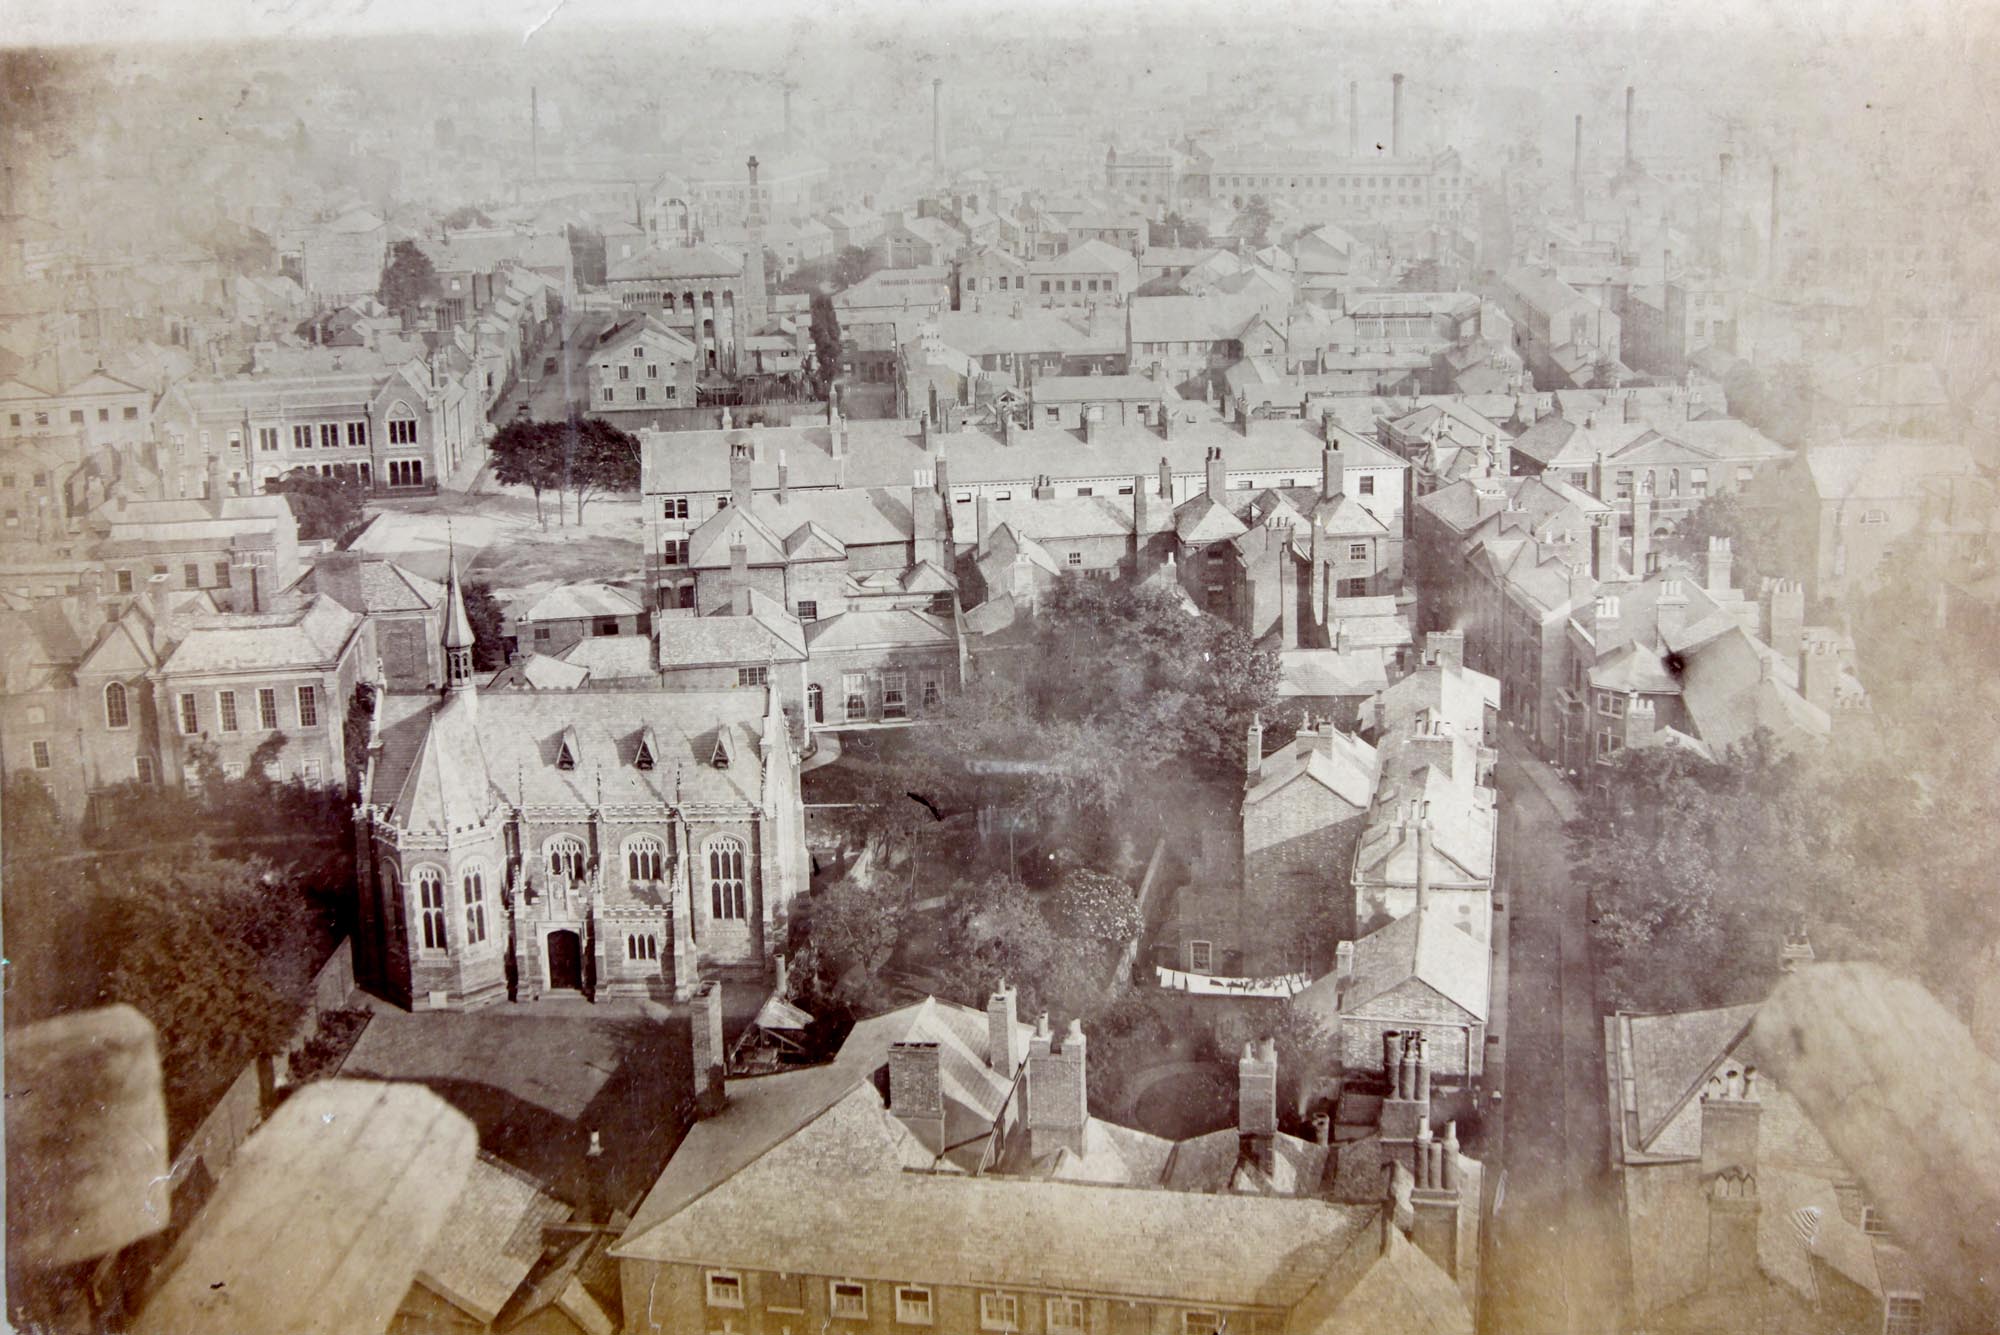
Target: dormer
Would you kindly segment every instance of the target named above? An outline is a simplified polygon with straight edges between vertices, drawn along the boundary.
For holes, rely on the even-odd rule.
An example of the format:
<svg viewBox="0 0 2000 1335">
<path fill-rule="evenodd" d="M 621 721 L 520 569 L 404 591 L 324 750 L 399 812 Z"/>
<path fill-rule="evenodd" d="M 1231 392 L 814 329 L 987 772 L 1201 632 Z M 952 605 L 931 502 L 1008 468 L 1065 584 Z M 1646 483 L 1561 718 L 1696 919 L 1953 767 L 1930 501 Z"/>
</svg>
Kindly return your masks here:
<svg viewBox="0 0 2000 1335">
<path fill-rule="evenodd" d="M 572 771 L 576 769 L 580 759 L 581 751 L 579 738 L 573 725 L 565 727 L 560 737 L 556 761 L 557 769 L 565 771 Z"/>
<path fill-rule="evenodd" d="M 646 725 L 640 732 L 634 756 L 635 767 L 642 771 L 652 771 L 657 767 L 659 751 L 657 740 L 652 725 Z"/>
<path fill-rule="evenodd" d="M 710 764 L 717 769 L 728 769 L 734 757 L 735 745 L 726 726 L 718 731 L 710 757 Z"/>
</svg>

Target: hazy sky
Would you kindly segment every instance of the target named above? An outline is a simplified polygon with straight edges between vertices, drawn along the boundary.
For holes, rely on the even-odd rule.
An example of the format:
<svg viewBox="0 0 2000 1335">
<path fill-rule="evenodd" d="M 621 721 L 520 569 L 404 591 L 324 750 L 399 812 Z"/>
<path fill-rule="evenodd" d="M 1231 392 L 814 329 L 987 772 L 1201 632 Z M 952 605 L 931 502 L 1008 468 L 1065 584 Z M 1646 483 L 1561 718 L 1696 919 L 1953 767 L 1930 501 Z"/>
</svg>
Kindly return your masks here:
<svg viewBox="0 0 2000 1335">
<path fill-rule="evenodd" d="M 854 16 L 952 24 L 965 17 L 965 41 L 976 42 L 980 28 L 1009 21 L 988 7 L 943 0 L 683 0 L 8 0 L 0 9 L 0 39 L 9 44 L 343 35 L 495 27 L 526 34 L 538 25 L 639 21 L 738 26 L 810 17 L 837 22 Z M 1244 0 L 1181 0 L 1168 6 L 1228 24 L 1253 14 L 1262 22 L 1295 17 L 1302 24 L 1320 27 L 1356 18 L 1377 18 L 1474 32 L 1499 26 L 1566 29 L 1582 21 L 1601 28 L 1644 27 L 1661 20 L 1713 29 L 1775 26 L 1803 34 L 1853 31 L 1947 34 L 1972 14 L 1992 15 L 1992 0 L 1784 0 L 1748 5 L 1739 0 L 1371 0 L 1331 5 L 1302 0 L 1253 5 Z M 1008 7 L 1130 20 L 1136 32 L 1145 30 L 1140 16 L 1158 16 L 1163 6 L 1136 0 L 1016 0 Z"/>
</svg>

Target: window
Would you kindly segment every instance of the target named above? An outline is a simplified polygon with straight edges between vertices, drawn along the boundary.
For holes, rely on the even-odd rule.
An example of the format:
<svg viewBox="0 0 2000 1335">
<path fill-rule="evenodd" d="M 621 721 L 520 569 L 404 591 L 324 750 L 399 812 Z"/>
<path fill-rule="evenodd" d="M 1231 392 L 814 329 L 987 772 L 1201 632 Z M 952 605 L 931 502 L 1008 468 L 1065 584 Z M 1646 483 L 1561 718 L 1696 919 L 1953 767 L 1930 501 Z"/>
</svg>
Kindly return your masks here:
<svg viewBox="0 0 2000 1335">
<path fill-rule="evenodd" d="M 647 836 L 634 839 L 627 847 L 627 860 L 628 880 L 662 880 L 663 850 L 660 840 Z"/>
<path fill-rule="evenodd" d="M 238 719 L 236 710 L 235 693 L 231 691 L 218 691 L 217 696 L 219 726 L 222 732 L 234 732 L 238 730 Z"/>
<path fill-rule="evenodd" d="M 156 777 L 156 773 L 153 759 L 149 756 L 141 755 L 136 758 L 135 767 L 138 782 L 149 785 L 154 784 Z"/>
<path fill-rule="evenodd" d="M 622 382 L 631 380 L 630 373 L 631 369 L 629 365 L 621 364 L 617 367 L 617 379 Z"/>
<path fill-rule="evenodd" d="M 1708 474 L 1706 468 L 1691 468 L 1690 473 L 1689 488 L 1691 496 L 1702 497 L 1707 494 L 1708 480 Z"/>
<path fill-rule="evenodd" d="M 82 425 L 85 419 L 85 415 L 83 411 L 79 409 L 73 409 L 69 411 L 69 422 L 73 424 Z M 232 433 L 232 440 L 235 440 L 235 433 Z"/>
<path fill-rule="evenodd" d="M 549 876 L 572 879 L 581 879 L 584 873 L 584 849 L 581 841 L 571 837 L 561 837 L 551 841 L 546 847 L 546 859 Z"/>
<path fill-rule="evenodd" d="M 279 448 L 279 433 L 276 427 L 259 427 L 256 432 L 259 452 L 276 452 Z"/>
<path fill-rule="evenodd" d="M 123 594 L 129 594 L 133 592 L 133 572 L 128 569 L 119 569 L 114 574 L 115 592 Z"/>
<path fill-rule="evenodd" d="M 1746 485 L 1752 482 L 1754 478 L 1754 467 L 1747 465 L 1737 466 L 1736 475 L 1736 481 L 1739 486 Z"/>
<path fill-rule="evenodd" d="M 1182 1335 L 1220 1335 L 1222 1324 L 1220 1315 L 1214 1311 L 1193 1310 L 1182 1313 Z"/>
<path fill-rule="evenodd" d="M 1003 1293 L 983 1293 L 980 1298 L 980 1317 L 982 1330 L 1011 1332 L 1019 1330 L 1019 1304 L 1016 1295 Z"/>
<path fill-rule="evenodd" d="M 804 1277 L 793 1274 L 766 1274 L 761 1279 L 760 1284 L 766 1310 L 777 1311 L 802 1312 L 804 1308 Z"/>
<path fill-rule="evenodd" d="M 712 917 L 719 919 L 742 919 L 746 917 L 746 889 L 744 877 L 744 850 L 740 841 L 726 837 L 714 841 L 709 847 L 709 871 Z"/>
<path fill-rule="evenodd" d="M 45 427 L 51 424 L 48 412 L 44 411 L 37 411 L 34 415 L 35 425 L 39 427 Z"/>
<path fill-rule="evenodd" d="M 646 402 L 648 397 L 647 386 L 640 385 L 635 390 L 635 401 L 640 402 Z"/>
<path fill-rule="evenodd" d="M 1888 1236 L 1892 1231 L 1887 1220 L 1873 1205 L 1863 1205 L 1861 1213 L 1861 1226 L 1864 1233 L 1873 1236 Z"/>
<path fill-rule="evenodd" d="M 1368 474 L 1358 478 L 1358 495 L 1374 495 L 1376 479 Z"/>
<path fill-rule="evenodd" d="M 595 633 L 599 636 L 616 636 L 620 630 L 617 618 L 610 618 L 598 618 L 595 622 Z"/>
<path fill-rule="evenodd" d="M 1886 524 L 1889 517 L 1887 511 L 1882 509 L 1871 509 L 1864 511 L 1859 522 L 1864 525 L 1877 526 Z"/>
<path fill-rule="evenodd" d="M 932 1295 L 929 1288 L 920 1286 L 899 1286 L 896 1291 L 896 1319 L 901 1324 L 930 1325 L 933 1319 Z"/>
<path fill-rule="evenodd" d="M 388 464 L 390 486 L 420 486 L 423 482 L 423 465 L 421 460 L 412 459 L 406 460 L 391 459 Z"/>
<path fill-rule="evenodd" d="M 1923 1335 L 1925 1321 L 1924 1302 L 1921 1296 L 1902 1294 L 1893 1294 L 1885 1296 L 1884 1317 L 1884 1335 Z"/>
<path fill-rule="evenodd" d="M 737 671 L 737 683 L 738 687 L 763 686 L 768 685 L 768 665 L 739 667 Z"/>
<path fill-rule="evenodd" d="M 192 735 L 199 731 L 197 697 L 191 693 L 184 693 L 179 696 L 179 715 L 181 732 L 185 735 Z"/>
<path fill-rule="evenodd" d="M 1345 598 L 1367 597 L 1367 587 L 1368 581 L 1364 578 L 1350 578 L 1337 581 L 1336 597 Z"/>
<path fill-rule="evenodd" d="M 461 881 L 465 905 L 466 937 L 468 945 L 477 945 L 487 940 L 487 913 L 484 887 L 483 872 L 476 867 L 465 872 Z"/>
<path fill-rule="evenodd" d="M 830 1302 L 832 1315 L 837 1318 L 863 1320 L 867 1315 L 866 1287 L 858 1282 L 834 1281 L 830 1285 Z"/>
<path fill-rule="evenodd" d="M 859 673 L 844 673 L 842 677 L 842 689 L 845 716 L 848 721 L 860 721 L 865 719 L 867 711 L 865 688 L 865 677 Z"/>
<path fill-rule="evenodd" d="M 111 682 L 104 688 L 104 706 L 107 727 L 114 729 L 123 729 L 128 727 L 130 722 L 126 688 L 121 683 Z"/>
<path fill-rule="evenodd" d="M 686 519 L 690 517 L 689 499 L 684 496 L 664 498 L 663 505 L 662 517 L 669 519 Z"/>
<path fill-rule="evenodd" d="M 657 364 L 648 364 L 646 368 L 647 379 L 659 379 L 659 368 Z"/>
<path fill-rule="evenodd" d="M 44 740 L 35 740 L 31 743 L 32 763 L 34 769 L 45 770 L 51 768 L 52 764 L 51 752 L 49 743 Z"/>
<path fill-rule="evenodd" d="M 279 728 L 277 694 L 275 688 L 259 688 L 257 692 L 258 719 L 260 728 L 264 730 L 274 730 Z"/>
<path fill-rule="evenodd" d="M 1366 543 L 1350 543 L 1348 553 L 1350 561 L 1365 561 L 1368 556 L 1368 548 Z"/>
<path fill-rule="evenodd" d="M 302 728 L 317 727 L 319 722 L 318 715 L 316 687 L 311 684 L 297 686 L 297 701 L 299 724 Z"/>
<path fill-rule="evenodd" d="M 217 561 L 214 567 L 214 582 L 219 585 L 227 585 L 229 581 L 229 563 L 225 561 Z"/>
<path fill-rule="evenodd" d="M 662 541 L 662 563 L 671 566 L 687 565 L 689 540 L 684 537 L 671 537 Z"/>
<path fill-rule="evenodd" d="M 340 428 L 338 423 L 321 423 L 319 430 L 319 443 L 321 448 L 328 449 L 338 448 L 340 443 Z"/>
<path fill-rule="evenodd" d="M 709 1306 L 739 1309 L 743 1307 L 743 1284 L 740 1275 L 733 1272 L 711 1271 L 707 1273 L 707 1301 Z"/>
<path fill-rule="evenodd" d="M 346 424 L 346 442 L 351 447 L 365 447 L 368 443 L 368 424 L 365 420 L 351 421 Z"/>
<path fill-rule="evenodd" d="M 1042 293 L 1047 294 L 1051 289 L 1049 280 L 1042 280 L 1040 284 L 1040 289 Z"/>
<path fill-rule="evenodd" d="M 1081 1332 L 1087 1330 L 1084 1303 L 1082 1299 L 1066 1297 L 1052 1297 L 1046 1302 L 1047 1328 L 1051 1334 Z"/>
<path fill-rule="evenodd" d="M 797 617 L 803 623 L 815 622 L 818 618 L 817 604 L 816 600 L 799 600 L 797 604 Z"/>
<path fill-rule="evenodd" d="M 1211 941 L 1196 940 L 1189 943 L 1189 956 L 1190 968 L 1197 972 L 1208 972 L 1213 966 L 1213 949 Z"/>
<path fill-rule="evenodd" d="M 544 626 L 536 626 L 533 631 L 533 639 L 536 641 L 544 641 L 549 640 L 552 636 L 552 632 L 551 628 Z"/>
<path fill-rule="evenodd" d="M 442 950 L 447 948 L 444 883 L 441 873 L 434 867 L 422 867 L 416 877 L 419 891 L 422 947 L 427 950 Z"/>
<path fill-rule="evenodd" d="M 321 779 L 321 762 L 316 759 L 309 759 L 302 762 L 301 773 L 302 780 L 310 785 L 317 785 Z"/>
<path fill-rule="evenodd" d="M 901 672 L 887 672 L 883 678 L 883 715 L 884 719 L 906 717 L 905 674 Z"/>
<path fill-rule="evenodd" d="M 303 450 L 312 448 L 313 440 L 312 428 L 308 425 L 294 425 L 293 430 L 293 445 L 295 449 Z"/>
<path fill-rule="evenodd" d="M 388 423 L 389 445 L 417 445 L 417 420 L 413 417 L 406 418 L 392 418 Z"/>
</svg>

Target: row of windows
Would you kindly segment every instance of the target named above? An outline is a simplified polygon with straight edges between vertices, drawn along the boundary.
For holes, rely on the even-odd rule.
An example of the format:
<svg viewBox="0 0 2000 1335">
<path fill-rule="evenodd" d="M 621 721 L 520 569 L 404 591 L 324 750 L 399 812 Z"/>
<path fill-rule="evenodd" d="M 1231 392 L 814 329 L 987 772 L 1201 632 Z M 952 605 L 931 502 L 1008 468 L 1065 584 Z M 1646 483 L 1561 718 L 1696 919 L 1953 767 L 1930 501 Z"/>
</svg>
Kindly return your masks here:
<svg viewBox="0 0 2000 1335">
<path fill-rule="evenodd" d="M 1066 1295 L 1042 1298 L 1045 1329 L 1053 1335 L 1081 1335 L 1089 1330 L 1089 1309 L 1086 1300 Z M 993 1291 L 979 1294 L 980 1328 L 985 1331 L 1014 1332 L 1022 1328 L 1023 1295 Z M 760 1277 L 759 1288 L 766 1310 L 801 1313 L 805 1310 L 805 1276 L 767 1273 Z M 895 1319 L 898 1324 L 928 1326 L 936 1321 L 936 1301 L 929 1285 L 901 1284 L 894 1286 Z M 828 1280 L 828 1307 L 833 1318 L 859 1321 L 869 1319 L 869 1287 L 861 1281 Z M 709 1307 L 740 1310 L 746 1306 L 744 1276 L 738 1271 L 713 1270 L 706 1272 L 706 1299 Z M 1181 1313 L 1181 1335 L 1219 1335 L 1227 1327 L 1222 1312 L 1193 1309 Z M 1247 1335 L 1270 1335 L 1282 1327 L 1281 1315 L 1258 1313 L 1237 1327 Z"/>
<path fill-rule="evenodd" d="M 243 730 L 244 712 L 239 709 L 238 693 L 233 690 L 222 690 L 215 693 L 215 717 L 218 730 L 227 734 Z M 280 728 L 278 694 L 276 688 L 258 688 L 254 694 L 254 727 L 268 731 Z M 295 687 L 297 725 L 302 728 L 319 727 L 317 686 L 306 684 Z M 178 696 L 178 714 L 181 733 L 191 736 L 202 729 L 198 695 L 189 691 Z M 111 713 L 111 698 L 107 687 L 106 709 L 108 721 Z M 122 717 L 125 707 L 121 694 L 119 709 Z"/>
<path fill-rule="evenodd" d="M 651 401 L 649 395 L 649 388 L 658 388 L 661 402 L 672 402 L 677 400 L 676 386 L 670 384 L 654 387 L 641 384 L 633 388 L 633 398 L 635 402 L 643 403 Z M 615 403 L 617 399 L 617 389 L 612 386 L 605 386 L 602 392 L 602 400 L 606 403 Z"/>
<path fill-rule="evenodd" d="M 443 874 L 437 868 L 425 866 L 416 870 L 422 949 L 429 951 L 442 951 L 449 948 L 448 912 Z M 468 946 L 480 945 L 488 941 L 487 891 L 483 869 L 474 866 L 463 873 L 461 883 L 465 939 Z"/>
<path fill-rule="evenodd" d="M 31 416 L 35 426 L 44 427 L 51 425 L 51 414 L 47 411 L 34 411 Z M 86 420 L 85 409 L 72 409 L 67 412 L 70 425 L 83 425 Z M 139 417 L 139 408 L 127 405 L 121 412 L 122 421 L 136 421 Z M 10 427 L 19 428 L 24 425 L 24 413 L 12 412 L 8 415 Z M 95 410 L 98 423 L 108 423 L 111 419 L 109 407 L 100 407 Z"/>
</svg>

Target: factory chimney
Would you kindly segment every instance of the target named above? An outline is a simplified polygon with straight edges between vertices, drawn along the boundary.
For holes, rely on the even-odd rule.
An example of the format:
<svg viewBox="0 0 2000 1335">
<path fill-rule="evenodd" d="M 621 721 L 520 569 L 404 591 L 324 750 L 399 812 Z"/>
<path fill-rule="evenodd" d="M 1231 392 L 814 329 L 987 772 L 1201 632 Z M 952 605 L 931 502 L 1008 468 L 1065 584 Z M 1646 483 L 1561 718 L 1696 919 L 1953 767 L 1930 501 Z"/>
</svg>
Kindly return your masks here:
<svg viewBox="0 0 2000 1335">
<path fill-rule="evenodd" d="M 784 136 L 788 145 L 792 142 L 794 133 L 793 106 L 792 98 L 793 90 L 789 84 L 782 89 L 783 99 Z"/>
<path fill-rule="evenodd" d="M 1402 155 L 1402 112 L 1404 75 L 1400 73 L 1392 74 L 1392 119 L 1391 154 L 1393 158 L 1400 159 Z"/>
<path fill-rule="evenodd" d="M 1780 166 L 1774 162 L 1771 168 L 1771 184 L 1769 228 L 1770 232 L 1768 258 L 1771 277 L 1775 278 L 1778 273 L 1780 222 Z"/>
<path fill-rule="evenodd" d="M 538 88 L 531 84 L 531 180 L 539 180 L 539 127 L 538 104 Z"/>
<path fill-rule="evenodd" d="M 1580 113 L 1575 116 L 1572 182 L 1573 209 L 1579 218 L 1583 212 L 1582 166 L 1583 160 L 1583 117 Z"/>
<path fill-rule="evenodd" d="M 1358 109 L 1358 80 L 1350 80 L 1349 91 L 1349 159 L 1358 158 L 1360 154 L 1359 120 Z"/>
<path fill-rule="evenodd" d="M 1634 118 L 1635 90 L 1633 86 L 1628 85 L 1625 90 L 1624 151 L 1624 163 L 1628 169 L 1635 163 L 1634 148 Z"/>
<path fill-rule="evenodd" d="M 933 78 L 933 141 L 932 150 L 935 171 L 941 176 L 944 170 L 944 132 L 942 102 L 942 78 Z"/>
</svg>

